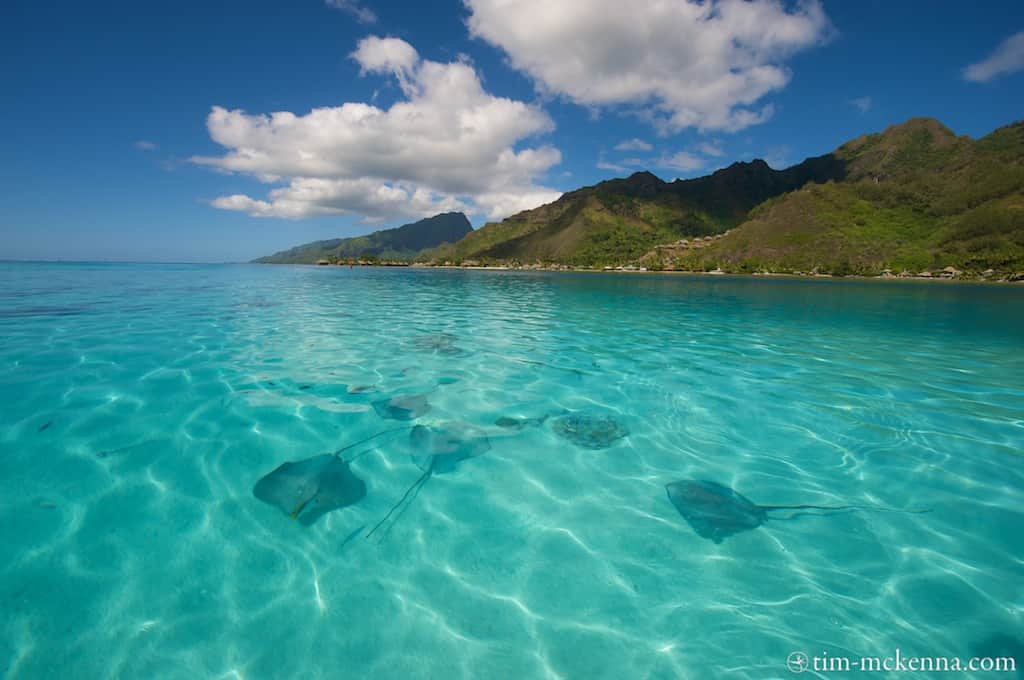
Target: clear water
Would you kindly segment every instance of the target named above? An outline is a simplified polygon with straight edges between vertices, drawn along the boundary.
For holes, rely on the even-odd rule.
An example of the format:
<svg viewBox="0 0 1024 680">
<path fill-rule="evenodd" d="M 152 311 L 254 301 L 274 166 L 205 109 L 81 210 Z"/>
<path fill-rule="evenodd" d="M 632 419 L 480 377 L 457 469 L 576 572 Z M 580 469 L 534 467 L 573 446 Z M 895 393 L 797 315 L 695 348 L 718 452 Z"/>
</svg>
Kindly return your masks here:
<svg viewBox="0 0 1024 680">
<path fill-rule="evenodd" d="M 784 661 L 794 649 L 814 654 L 968 656 L 1021 644 L 1024 620 L 1024 288 L 903 283 L 246 266 L 0 264 L 0 671 L 10 678 L 335 678 L 466 678 L 789 677 Z M 427 394 L 432 409 L 420 422 L 456 421 L 488 429 L 492 449 L 429 481 L 379 541 L 362 537 L 419 475 L 404 432 L 373 441 L 351 467 L 369 486 L 365 499 L 306 528 L 252 496 L 254 482 L 281 463 L 320 454 L 402 423 L 378 417 L 370 402 L 402 394 Z M 662 485 L 686 477 L 718 480 L 759 504 L 864 504 L 933 509 L 929 514 L 861 512 L 774 522 L 717 543 L 699 537 L 668 502 Z M 493 427 L 499 416 L 532 417 L 565 409 L 614 414 L 631 432 L 609 449 L 583 449 L 554 434 L 549 422 L 516 432 Z"/>
</svg>

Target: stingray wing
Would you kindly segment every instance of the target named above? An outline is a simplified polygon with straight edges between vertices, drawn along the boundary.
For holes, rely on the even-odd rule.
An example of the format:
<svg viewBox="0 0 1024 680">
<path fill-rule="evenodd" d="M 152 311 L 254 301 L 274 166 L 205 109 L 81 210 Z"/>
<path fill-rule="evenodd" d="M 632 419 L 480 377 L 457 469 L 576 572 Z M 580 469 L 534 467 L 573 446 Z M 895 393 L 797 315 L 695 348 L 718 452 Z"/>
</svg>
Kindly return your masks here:
<svg viewBox="0 0 1024 680">
<path fill-rule="evenodd" d="M 318 492 L 305 506 L 298 518 L 299 522 L 306 526 L 313 525 L 323 514 L 355 504 L 366 496 L 366 485 L 364 481 L 353 474 L 348 463 L 340 458 L 331 455 L 332 460 L 321 471 L 318 478 Z"/>
<path fill-rule="evenodd" d="M 431 407 L 425 395 L 408 395 L 393 397 L 389 399 L 376 401 L 372 403 L 374 409 L 378 416 L 385 418 L 399 420 L 411 420 L 419 417 L 428 412 Z"/>
<path fill-rule="evenodd" d="M 483 432 L 475 428 L 457 423 L 453 423 L 443 426 L 434 426 L 416 425 L 410 433 L 410 442 L 416 452 L 412 457 L 413 462 L 424 471 L 429 470 L 433 473 L 451 472 L 460 461 L 481 455 L 490 449 L 489 439 Z"/>
<path fill-rule="evenodd" d="M 756 528 L 766 520 L 764 510 L 730 488 L 717 483 L 705 480 L 683 480 L 665 485 L 669 500 L 698 535 L 718 543 L 732 535 Z"/>
<path fill-rule="evenodd" d="M 283 463 L 258 481 L 253 488 L 253 493 L 256 498 L 280 509 L 288 515 L 296 514 L 318 493 L 318 474 L 327 462 L 324 458 L 333 458 L 326 454 L 301 461 Z"/>
<path fill-rule="evenodd" d="M 615 417 L 609 414 L 601 414 L 581 412 L 565 414 L 554 420 L 551 427 L 555 433 L 580 447 L 597 450 L 611 447 L 619 440 L 629 435 L 629 429 Z"/>
</svg>

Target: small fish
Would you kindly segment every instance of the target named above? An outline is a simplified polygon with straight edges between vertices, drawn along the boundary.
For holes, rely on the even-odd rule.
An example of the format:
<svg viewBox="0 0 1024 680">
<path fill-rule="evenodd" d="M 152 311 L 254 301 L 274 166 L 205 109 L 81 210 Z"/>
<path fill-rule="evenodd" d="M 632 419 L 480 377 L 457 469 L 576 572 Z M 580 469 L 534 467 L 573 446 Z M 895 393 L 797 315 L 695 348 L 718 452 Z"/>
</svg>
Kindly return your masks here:
<svg viewBox="0 0 1024 680">
<path fill-rule="evenodd" d="M 313 386 L 307 384 L 299 386 L 299 390 L 303 391 L 308 390 Z"/>
<path fill-rule="evenodd" d="M 37 433 L 40 433 L 48 429 L 53 423 L 53 421 L 51 420 L 42 425 L 37 429 Z"/>
</svg>

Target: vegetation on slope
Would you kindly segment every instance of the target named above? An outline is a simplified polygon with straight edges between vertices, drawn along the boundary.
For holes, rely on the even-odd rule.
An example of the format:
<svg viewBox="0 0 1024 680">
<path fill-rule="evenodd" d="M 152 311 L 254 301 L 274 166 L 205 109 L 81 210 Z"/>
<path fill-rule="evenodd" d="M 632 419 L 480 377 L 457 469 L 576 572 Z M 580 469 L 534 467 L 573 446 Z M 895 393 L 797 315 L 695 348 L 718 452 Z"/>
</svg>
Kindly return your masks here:
<svg viewBox="0 0 1024 680">
<path fill-rule="evenodd" d="M 917 271 L 951 266 L 968 272 L 1024 270 L 1024 123 L 1001 128 L 980 140 L 957 136 L 933 119 L 914 119 L 848 142 L 834 152 L 777 172 L 762 161 L 737 163 L 704 177 L 667 183 L 646 172 L 570 192 L 553 203 L 485 226 L 452 245 L 426 252 L 421 258 L 437 261 L 546 262 L 585 266 L 639 264 L 690 270 L 762 271 L 878 274 L 885 269 Z M 656 245 L 730 232 L 701 248 L 653 249 Z"/>
<path fill-rule="evenodd" d="M 364 236 L 313 242 L 255 260 L 259 263 L 290 264 L 313 264 L 321 260 L 335 261 L 353 258 L 395 260 L 411 260 L 425 250 L 447 243 L 454 243 L 473 230 L 465 215 L 459 212 L 441 214 L 396 228 L 374 232 Z"/>
<path fill-rule="evenodd" d="M 1002 128 L 978 141 L 956 136 L 935 120 L 915 119 L 880 134 L 866 136 L 842 146 L 835 155 L 847 165 L 846 181 L 813 184 L 766 202 L 751 211 L 747 222 L 706 249 L 690 252 L 670 263 L 678 268 L 704 270 L 717 267 L 735 271 L 818 271 L 837 274 L 877 274 L 885 270 L 918 272 L 951 266 L 968 273 L 979 273 L 989 269 L 1007 273 L 1024 269 L 1024 123 Z"/>
<path fill-rule="evenodd" d="M 487 224 L 456 244 L 425 253 L 424 258 L 439 261 L 482 261 L 556 262 L 581 266 L 619 264 L 635 260 L 658 244 L 688 237 L 718 234 L 740 223 L 752 208 L 766 199 L 797 188 L 810 180 L 822 181 L 841 177 L 842 166 L 830 157 L 814 158 L 784 171 L 773 170 L 763 161 L 736 163 L 709 176 L 667 183 L 648 172 L 639 172 L 625 179 L 611 180 L 566 194 L 553 203 L 520 213 L 501 222 Z"/>
</svg>

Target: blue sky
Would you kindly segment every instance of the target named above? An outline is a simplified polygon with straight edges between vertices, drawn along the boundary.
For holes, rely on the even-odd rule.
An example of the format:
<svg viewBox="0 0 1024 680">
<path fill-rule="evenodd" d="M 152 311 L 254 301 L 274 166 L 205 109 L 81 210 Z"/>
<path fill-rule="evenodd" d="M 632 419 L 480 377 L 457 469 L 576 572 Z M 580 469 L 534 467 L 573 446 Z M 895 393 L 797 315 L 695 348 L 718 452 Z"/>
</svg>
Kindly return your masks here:
<svg viewBox="0 0 1024 680">
<path fill-rule="evenodd" d="M 799 2 L 712 0 L 703 4 L 605 0 L 377 2 L 323 0 L 145 3 L 15 2 L 0 8 L 0 108 L 3 200 L 0 204 L 0 258 L 177 261 L 240 261 L 315 239 L 359 234 L 448 209 L 466 209 L 475 226 L 551 199 L 563 191 L 646 168 L 666 179 L 701 175 L 738 160 L 761 157 L 777 168 L 829 151 L 850 138 L 914 116 L 937 117 L 958 133 L 977 137 L 1024 115 L 1024 8 L 1020 2 Z"/>
</svg>

